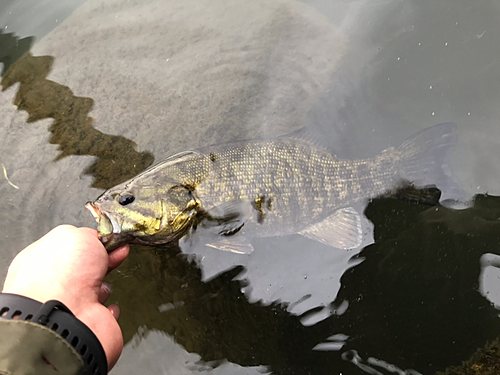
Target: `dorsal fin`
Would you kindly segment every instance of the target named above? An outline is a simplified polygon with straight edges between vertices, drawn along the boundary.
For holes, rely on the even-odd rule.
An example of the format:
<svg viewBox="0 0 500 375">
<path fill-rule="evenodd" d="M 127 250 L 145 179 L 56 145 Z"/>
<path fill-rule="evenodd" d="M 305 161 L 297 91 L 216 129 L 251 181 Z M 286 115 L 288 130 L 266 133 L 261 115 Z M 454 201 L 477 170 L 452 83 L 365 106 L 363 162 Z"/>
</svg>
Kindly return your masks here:
<svg viewBox="0 0 500 375">
<path fill-rule="evenodd" d="M 190 186 L 194 188 L 202 182 L 208 174 L 210 169 L 210 161 L 206 155 L 196 151 L 185 151 L 173 155 L 161 162 L 151 167 L 134 178 L 132 181 L 137 180 L 141 181 L 141 184 L 155 186 L 155 184 L 161 184 L 164 179 L 179 181 L 179 183 Z"/>
<path fill-rule="evenodd" d="M 293 139 L 311 144 L 318 148 L 328 152 L 332 152 L 331 151 L 326 143 L 319 133 L 313 130 L 308 127 L 303 127 L 290 133 L 277 137 L 280 139 Z"/>
</svg>

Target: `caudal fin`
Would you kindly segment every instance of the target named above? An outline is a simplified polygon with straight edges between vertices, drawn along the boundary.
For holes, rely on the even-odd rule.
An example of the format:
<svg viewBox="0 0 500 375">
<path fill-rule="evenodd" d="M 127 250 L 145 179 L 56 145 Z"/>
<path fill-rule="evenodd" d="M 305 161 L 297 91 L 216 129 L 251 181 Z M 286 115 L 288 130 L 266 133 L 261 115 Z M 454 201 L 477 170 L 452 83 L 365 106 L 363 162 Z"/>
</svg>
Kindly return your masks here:
<svg viewBox="0 0 500 375">
<path fill-rule="evenodd" d="M 455 177 L 448 166 L 449 157 L 457 141 L 456 125 L 453 123 L 442 123 L 423 130 L 410 137 L 401 145 L 396 149 L 401 159 L 401 177 L 411 182 L 417 187 L 421 187 L 433 185 L 439 188 L 443 194 L 441 198 L 459 200 L 464 198 L 464 193 Z"/>
</svg>

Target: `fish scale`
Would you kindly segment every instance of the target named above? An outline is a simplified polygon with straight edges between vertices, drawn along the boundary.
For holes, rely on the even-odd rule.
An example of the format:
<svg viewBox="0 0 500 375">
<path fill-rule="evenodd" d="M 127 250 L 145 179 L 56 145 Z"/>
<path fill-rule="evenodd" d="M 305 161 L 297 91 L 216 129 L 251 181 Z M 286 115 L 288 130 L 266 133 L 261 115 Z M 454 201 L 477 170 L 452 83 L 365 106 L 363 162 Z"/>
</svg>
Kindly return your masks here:
<svg viewBox="0 0 500 375">
<path fill-rule="evenodd" d="M 377 165 L 377 161 L 373 159 L 358 161 L 349 161 L 337 159 L 326 151 L 319 149 L 304 141 L 289 139 L 278 143 L 274 140 L 265 141 L 247 141 L 234 144 L 226 151 L 212 148 L 199 150 L 203 155 L 209 150 L 218 156 L 211 166 L 206 180 L 196 188 L 196 194 L 206 210 L 233 199 L 248 199 L 253 201 L 261 196 L 267 196 L 273 194 L 276 198 L 275 208 L 266 212 L 265 225 L 257 225 L 256 214 L 245 225 L 247 233 L 249 229 L 262 236 L 271 236 L 295 233 L 302 228 L 304 222 L 314 222 L 326 217 L 337 209 L 363 198 L 380 195 L 394 186 L 395 180 L 401 178 L 392 172 L 358 177 L 357 170 L 361 168 L 365 170 Z M 263 168 L 262 154 L 268 154 Z"/>
</svg>

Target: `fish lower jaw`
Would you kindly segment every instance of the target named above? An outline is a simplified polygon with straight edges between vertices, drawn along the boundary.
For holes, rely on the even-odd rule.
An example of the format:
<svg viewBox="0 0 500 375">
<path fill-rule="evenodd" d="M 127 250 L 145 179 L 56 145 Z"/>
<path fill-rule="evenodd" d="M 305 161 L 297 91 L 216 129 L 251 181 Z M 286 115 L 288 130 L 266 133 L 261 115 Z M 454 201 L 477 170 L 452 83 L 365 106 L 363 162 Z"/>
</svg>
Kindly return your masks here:
<svg viewBox="0 0 500 375">
<path fill-rule="evenodd" d="M 112 233 L 107 235 L 103 236 L 99 234 L 99 239 L 100 241 L 104 246 L 108 253 L 116 249 L 121 246 L 131 243 L 133 241 L 134 237 L 130 235 L 123 235 L 119 233 Z"/>
</svg>

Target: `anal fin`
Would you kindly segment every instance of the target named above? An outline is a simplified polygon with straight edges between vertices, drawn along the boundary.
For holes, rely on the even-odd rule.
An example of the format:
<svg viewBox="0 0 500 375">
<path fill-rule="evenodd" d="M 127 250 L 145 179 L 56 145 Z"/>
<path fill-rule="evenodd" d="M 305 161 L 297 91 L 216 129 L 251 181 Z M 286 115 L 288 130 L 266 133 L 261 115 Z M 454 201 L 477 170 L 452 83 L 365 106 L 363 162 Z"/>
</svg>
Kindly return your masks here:
<svg viewBox="0 0 500 375">
<path fill-rule="evenodd" d="M 359 247 L 362 242 L 362 235 L 361 218 L 359 213 L 353 208 L 349 207 L 347 208 L 339 209 L 333 214 L 320 222 L 310 226 L 298 233 L 310 239 L 315 240 L 327 245 L 342 249 L 351 249 Z"/>
</svg>

